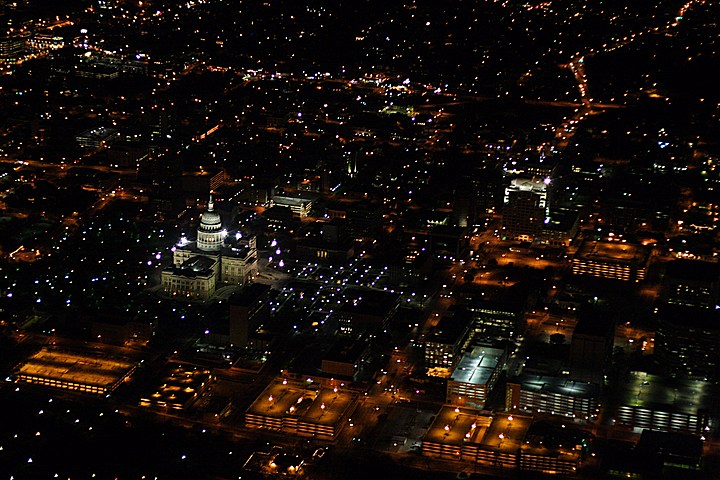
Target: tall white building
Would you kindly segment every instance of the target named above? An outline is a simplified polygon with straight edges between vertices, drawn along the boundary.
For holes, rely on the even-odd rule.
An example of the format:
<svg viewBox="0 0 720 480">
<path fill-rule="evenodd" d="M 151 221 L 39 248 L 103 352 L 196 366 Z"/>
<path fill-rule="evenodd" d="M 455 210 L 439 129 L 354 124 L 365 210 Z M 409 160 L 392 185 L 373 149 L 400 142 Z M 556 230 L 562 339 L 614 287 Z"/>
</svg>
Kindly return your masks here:
<svg viewBox="0 0 720 480">
<path fill-rule="evenodd" d="M 550 216 L 549 215 L 548 188 L 550 183 L 550 179 L 540 180 L 533 178 L 514 178 L 508 186 L 506 187 L 504 195 L 504 204 L 510 203 L 512 192 L 530 192 L 538 197 L 537 203 L 540 208 L 545 209 L 546 216 Z"/>
<path fill-rule="evenodd" d="M 195 241 L 190 241 L 184 238 L 173 248 L 173 265 L 162 272 L 162 285 L 164 294 L 198 300 L 206 300 L 214 294 L 217 285 L 226 284 L 244 285 L 250 282 L 257 273 L 257 250 L 255 236 L 244 237 L 240 231 L 230 233 L 223 227 L 221 215 L 216 210 L 211 196 L 207 211 L 202 214 Z"/>
</svg>

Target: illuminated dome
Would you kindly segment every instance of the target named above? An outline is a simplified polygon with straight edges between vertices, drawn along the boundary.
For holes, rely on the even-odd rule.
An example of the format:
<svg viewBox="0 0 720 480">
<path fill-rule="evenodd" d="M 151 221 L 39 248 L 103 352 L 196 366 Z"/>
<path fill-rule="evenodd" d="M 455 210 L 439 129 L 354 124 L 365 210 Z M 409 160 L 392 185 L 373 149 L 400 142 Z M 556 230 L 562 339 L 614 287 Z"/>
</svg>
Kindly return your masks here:
<svg viewBox="0 0 720 480">
<path fill-rule="evenodd" d="M 222 220 L 220 215 L 214 211 L 214 204 L 211 195 L 207 211 L 201 215 L 201 220 L 197 232 L 197 245 L 199 249 L 206 251 L 219 251 L 222 246 L 224 232 L 222 226 Z"/>
</svg>

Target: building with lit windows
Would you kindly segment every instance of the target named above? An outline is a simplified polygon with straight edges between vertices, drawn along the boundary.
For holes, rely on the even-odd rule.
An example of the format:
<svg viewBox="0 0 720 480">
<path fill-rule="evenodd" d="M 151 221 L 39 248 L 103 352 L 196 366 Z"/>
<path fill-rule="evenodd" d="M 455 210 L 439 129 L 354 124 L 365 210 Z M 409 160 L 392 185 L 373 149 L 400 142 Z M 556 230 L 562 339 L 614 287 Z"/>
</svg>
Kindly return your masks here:
<svg viewBox="0 0 720 480">
<path fill-rule="evenodd" d="M 0 63 L 19 63 L 25 56 L 27 52 L 28 35 L 21 31 L 10 31 L 0 36 Z"/>
<path fill-rule="evenodd" d="M 658 324 L 655 337 L 654 359 L 667 375 L 685 377 L 711 381 L 715 381 L 718 377 L 718 352 L 720 348 L 720 317 L 716 311 L 698 307 L 692 308 L 669 304 L 659 307 L 657 318 Z"/>
<path fill-rule="evenodd" d="M 527 374 L 522 374 L 508 380 L 506 390 L 506 410 L 511 411 L 524 411 L 550 414 L 591 421 L 598 415 L 599 407 L 600 386 L 596 383 L 575 381 L 567 377 L 547 376 Z"/>
<path fill-rule="evenodd" d="M 613 402 L 617 405 L 613 421 L 615 425 L 623 425 L 637 430 L 648 429 L 663 431 L 674 431 L 701 434 L 707 431 L 718 414 L 716 405 L 717 389 L 712 383 L 697 380 L 663 377 L 639 371 L 634 371 L 627 374 L 622 383 L 623 390 Z"/>
<path fill-rule="evenodd" d="M 481 338 L 513 339 L 524 330 L 524 310 L 527 293 L 516 289 L 517 296 L 511 299 L 492 301 L 475 298 L 467 306 L 473 319 L 473 337 Z"/>
<path fill-rule="evenodd" d="M 478 408 L 483 408 L 488 395 L 496 383 L 504 365 L 505 359 L 505 352 L 501 349 L 476 347 L 473 351 L 464 355 L 458 363 L 447 383 L 447 389 L 446 402 L 450 404 L 466 405 Z"/>
<path fill-rule="evenodd" d="M 665 274 L 662 283 L 661 299 L 669 304 L 691 307 L 696 307 L 714 310 L 720 302 L 720 265 L 704 261 L 688 260 L 676 260 L 667 264 Z"/>
<path fill-rule="evenodd" d="M 633 282 L 639 282 L 645 279 L 650 259 L 650 250 L 643 246 L 623 242 L 591 241 L 586 240 L 581 245 L 572 261 L 572 274 L 577 275 L 584 275 Z"/>
<path fill-rule="evenodd" d="M 544 181 L 525 178 L 514 178 L 506 189 L 504 199 L 502 237 L 524 241 L 532 241 L 540 236 L 545 219 L 549 216 L 549 209 L 548 194 L 549 178 Z"/>
<path fill-rule="evenodd" d="M 105 395 L 109 394 L 130 377 L 137 367 L 137 362 L 128 359 L 112 357 L 94 352 L 85 352 L 45 348 L 34 354 L 19 367 L 16 373 L 17 381 L 57 388 L 98 395 Z"/>
<path fill-rule="evenodd" d="M 574 447 L 566 448 L 556 448 L 548 447 L 549 442 L 536 441 L 538 435 L 533 432 L 535 425 L 530 416 L 500 414 L 492 416 L 478 409 L 445 405 L 440 410 L 423 438 L 422 449 L 422 456 L 470 463 L 504 471 L 513 470 L 540 472 L 551 474 L 571 475 L 576 473 L 580 465 L 581 455 L 580 449 L 575 448 L 574 439 L 583 435 L 577 434 L 567 441 Z"/>
<path fill-rule="evenodd" d="M 184 238 L 173 249 L 173 265 L 161 273 L 163 292 L 167 295 L 184 297 L 193 300 L 205 300 L 211 297 L 220 283 L 229 284 L 244 285 L 250 282 L 257 273 L 257 250 L 255 237 L 244 237 L 240 231 L 230 235 L 223 227 L 221 216 L 215 211 L 211 196 L 206 213 L 202 214 L 195 241 L 190 241 Z"/>
<path fill-rule="evenodd" d="M 296 196 L 285 195 L 277 194 L 272 197 L 272 205 L 286 207 L 290 208 L 294 215 L 303 218 L 307 217 L 311 210 L 316 197 L 315 195 L 308 195 L 303 192 L 299 192 Z"/>
<path fill-rule="evenodd" d="M 425 366 L 431 369 L 435 368 L 446 369 L 448 374 L 454 366 L 471 340 L 471 318 L 467 311 L 463 310 L 459 310 L 452 316 L 448 316 L 442 317 L 436 326 L 432 327 L 426 338 L 424 346 L 424 354 Z"/>
<path fill-rule="evenodd" d="M 245 413 L 245 427 L 270 430 L 301 437 L 310 437 L 322 440 L 334 441 L 345 426 L 352 428 L 350 417 L 357 405 L 359 397 L 358 393 L 337 387 L 327 388 L 312 383 L 278 378 L 271 383 L 250 406 Z"/>
</svg>

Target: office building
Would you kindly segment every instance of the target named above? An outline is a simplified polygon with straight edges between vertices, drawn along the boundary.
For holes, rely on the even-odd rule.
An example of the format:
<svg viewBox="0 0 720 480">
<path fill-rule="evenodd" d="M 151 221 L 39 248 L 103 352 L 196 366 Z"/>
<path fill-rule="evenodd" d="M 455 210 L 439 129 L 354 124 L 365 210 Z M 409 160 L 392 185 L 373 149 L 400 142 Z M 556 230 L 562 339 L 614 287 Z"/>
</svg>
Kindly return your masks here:
<svg viewBox="0 0 720 480">
<path fill-rule="evenodd" d="M 244 347 L 249 346 L 254 333 L 266 318 L 268 313 L 268 304 L 271 288 L 270 286 L 258 283 L 253 283 L 246 286 L 239 292 L 234 293 L 229 299 L 229 337 L 230 343 L 237 346 Z"/>
<path fill-rule="evenodd" d="M 696 260 L 676 260 L 667 264 L 662 283 L 661 299 L 668 304 L 702 308 L 714 310 L 720 303 L 720 264 Z"/>
<path fill-rule="evenodd" d="M 615 322 L 613 316 L 607 312 L 600 311 L 587 307 L 581 309 L 578 314 L 578 320 L 572 335 L 570 350 L 570 374 L 573 379 L 589 381 L 601 384 L 604 382 L 604 375 L 611 363 L 615 332 Z"/>
<path fill-rule="evenodd" d="M 470 314 L 465 310 L 457 310 L 454 315 L 442 317 L 436 326 L 432 327 L 425 340 L 424 351 L 425 368 L 432 369 L 438 367 L 444 371 L 443 375 L 449 374 L 471 340 L 471 334 L 472 320 Z"/>
<path fill-rule="evenodd" d="M 685 307 L 674 304 L 667 304 L 659 307 L 657 317 L 658 324 L 655 337 L 654 357 L 664 373 L 669 375 L 713 381 L 718 380 L 718 351 L 720 351 L 720 314 L 717 310 L 698 307 Z"/>
</svg>

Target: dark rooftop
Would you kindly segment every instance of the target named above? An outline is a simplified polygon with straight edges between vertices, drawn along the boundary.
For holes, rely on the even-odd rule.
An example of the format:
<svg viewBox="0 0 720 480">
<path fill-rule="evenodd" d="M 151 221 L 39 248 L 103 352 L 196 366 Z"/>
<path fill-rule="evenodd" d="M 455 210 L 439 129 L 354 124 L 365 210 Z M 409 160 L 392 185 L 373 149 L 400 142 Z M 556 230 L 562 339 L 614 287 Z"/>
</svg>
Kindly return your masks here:
<svg viewBox="0 0 720 480">
<path fill-rule="evenodd" d="M 717 282 L 720 278 L 720 264 L 696 260 L 675 260 L 667 264 L 666 269 L 666 275 L 674 279 L 695 281 L 708 282 Z"/>
<path fill-rule="evenodd" d="M 265 296 L 272 288 L 268 285 L 257 283 L 252 283 L 254 284 L 247 285 L 241 290 L 233 294 L 229 299 L 230 305 L 241 306 L 250 306 Z"/>
<path fill-rule="evenodd" d="M 600 337 L 607 337 L 613 333 L 615 325 L 615 320 L 613 315 L 603 311 L 589 307 L 586 307 L 581 309 L 578 315 L 578 320 L 572 335 L 584 335 Z"/>
</svg>

